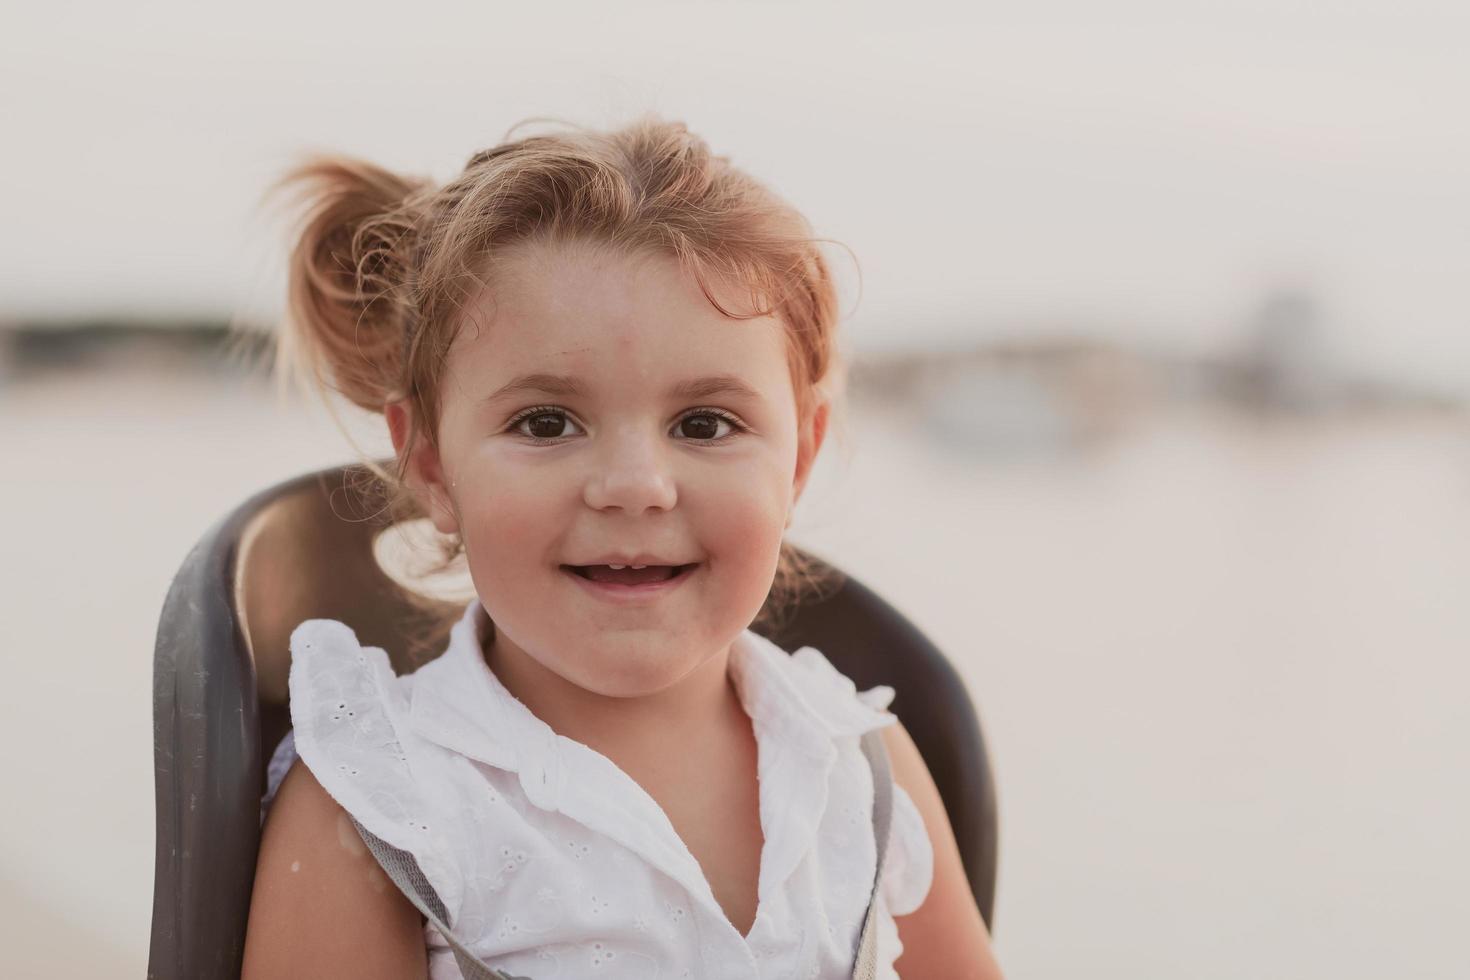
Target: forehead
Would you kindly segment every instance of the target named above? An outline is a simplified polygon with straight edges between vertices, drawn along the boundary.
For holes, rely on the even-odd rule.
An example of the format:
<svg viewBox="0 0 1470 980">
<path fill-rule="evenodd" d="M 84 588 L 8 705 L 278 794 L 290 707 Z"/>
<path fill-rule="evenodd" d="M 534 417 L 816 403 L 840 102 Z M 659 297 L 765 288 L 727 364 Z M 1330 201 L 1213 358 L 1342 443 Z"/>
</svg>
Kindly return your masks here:
<svg viewBox="0 0 1470 980">
<path fill-rule="evenodd" d="M 450 369 L 469 394 L 481 394 L 515 376 L 540 371 L 577 375 L 595 385 L 623 385 L 678 380 L 697 375 L 734 375 L 773 396 L 790 387 L 784 327 L 775 315 L 736 320 L 721 313 L 674 256 L 653 252 L 630 252 L 592 243 L 537 243 L 514 246 L 498 258 L 489 283 L 467 307 L 450 353 Z M 740 312 L 750 308 L 750 299 L 729 284 L 710 284 L 722 307 Z"/>
</svg>

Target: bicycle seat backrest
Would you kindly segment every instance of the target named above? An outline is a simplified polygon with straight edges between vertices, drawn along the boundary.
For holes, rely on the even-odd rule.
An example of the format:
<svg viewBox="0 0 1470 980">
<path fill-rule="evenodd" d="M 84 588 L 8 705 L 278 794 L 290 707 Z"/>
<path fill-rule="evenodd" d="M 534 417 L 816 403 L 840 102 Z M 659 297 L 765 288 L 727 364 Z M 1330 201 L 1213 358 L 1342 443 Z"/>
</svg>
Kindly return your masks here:
<svg viewBox="0 0 1470 980">
<path fill-rule="evenodd" d="M 426 635 L 444 640 L 461 603 L 411 603 L 375 558 L 374 541 L 385 528 L 382 486 L 361 466 L 342 466 L 304 475 L 255 494 L 215 524 L 185 558 L 164 603 L 156 642 L 154 676 L 156 860 L 149 977 L 155 980 L 238 980 L 259 839 L 265 760 L 288 729 L 289 634 L 306 618 L 332 618 L 350 625 L 364 644 L 382 647 L 400 674 L 416 667 L 408 652 Z M 831 593 L 803 604 L 769 638 L 789 651 L 808 644 L 820 650 L 861 689 L 887 683 L 898 692 L 891 707 L 911 734 L 936 780 L 950 817 L 972 889 L 987 923 L 992 921 L 996 850 L 996 811 L 991 769 L 975 713 L 958 675 L 939 651 L 903 615 L 849 576 Z"/>
</svg>

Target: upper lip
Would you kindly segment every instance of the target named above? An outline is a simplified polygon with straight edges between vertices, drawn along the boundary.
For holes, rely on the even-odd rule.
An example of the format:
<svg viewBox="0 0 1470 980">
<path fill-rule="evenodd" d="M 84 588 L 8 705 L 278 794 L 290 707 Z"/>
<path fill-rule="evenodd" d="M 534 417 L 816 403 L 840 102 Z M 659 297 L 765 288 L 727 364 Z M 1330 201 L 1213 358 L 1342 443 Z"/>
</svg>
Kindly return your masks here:
<svg viewBox="0 0 1470 980">
<path fill-rule="evenodd" d="M 693 563 L 670 561 L 658 556 L 643 553 L 634 555 L 608 555 L 589 561 L 567 563 L 575 567 L 579 567 L 591 565 L 654 566 L 671 566 L 675 567 Z"/>
</svg>

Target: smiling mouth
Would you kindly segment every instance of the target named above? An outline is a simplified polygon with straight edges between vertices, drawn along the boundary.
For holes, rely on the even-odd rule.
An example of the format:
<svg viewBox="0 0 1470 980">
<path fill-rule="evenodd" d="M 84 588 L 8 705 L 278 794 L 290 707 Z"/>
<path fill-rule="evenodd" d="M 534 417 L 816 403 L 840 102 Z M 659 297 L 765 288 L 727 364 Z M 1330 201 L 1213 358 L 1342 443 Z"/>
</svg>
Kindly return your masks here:
<svg viewBox="0 0 1470 980">
<path fill-rule="evenodd" d="M 672 565 L 652 565 L 641 568 L 624 567 L 616 569 L 606 565 L 590 565 L 584 566 L 562 565 L 561 569 L 593 582 L 610 585 L 637 586 L 669 581 L 687 573 L 696 567 L 696 564 Z"/>
</svg>

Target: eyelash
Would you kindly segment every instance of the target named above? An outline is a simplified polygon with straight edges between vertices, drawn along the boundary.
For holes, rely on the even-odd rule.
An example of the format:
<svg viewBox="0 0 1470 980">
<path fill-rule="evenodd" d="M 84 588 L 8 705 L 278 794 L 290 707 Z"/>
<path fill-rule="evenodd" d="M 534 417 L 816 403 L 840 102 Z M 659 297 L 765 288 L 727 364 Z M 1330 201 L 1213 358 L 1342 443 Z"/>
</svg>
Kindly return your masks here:
<svg viewBox="0 0 1470 980">
<path fill-rule="evenodd" d="M 685 413 L 673 425 L 678 426 L 687 418 L 704 415 L 718 418 L 728 423 L 732 429 L 730 433 L 713 439 L 703 440 L 685 438 L 681 440 L 706 445 L 719 444 L 749 429 L 738 418 L 723 410 L 711 408 L 698 408 Z M 523 421 L 543 415 L 554 415 L 569 417 L 565 410 L 555 406 L 535 406 L 517 413 L 507 424 L 507 430 L 534 442 L 543 444 L 558 443 L 568 437 L 540 438 L 518 432 L 517 428 Z"/>
</svg>

